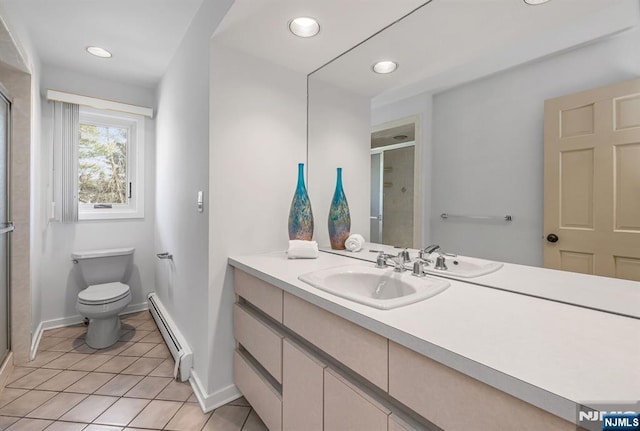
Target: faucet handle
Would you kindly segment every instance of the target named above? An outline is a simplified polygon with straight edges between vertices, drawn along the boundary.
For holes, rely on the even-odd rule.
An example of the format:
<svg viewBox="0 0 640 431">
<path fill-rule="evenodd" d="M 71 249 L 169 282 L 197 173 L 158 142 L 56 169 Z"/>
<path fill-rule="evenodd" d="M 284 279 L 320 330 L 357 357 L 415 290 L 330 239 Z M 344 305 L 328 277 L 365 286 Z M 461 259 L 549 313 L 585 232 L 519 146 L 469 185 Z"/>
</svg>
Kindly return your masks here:
<svg viewBox="0 0 640 431">
<path fill-rule="evenodd" d="M 398 257 L 402 260 L 403 263 L 407 263 L 411 262 L 411 260 L 409 252 L 407 248 L 406 248 L 398 253 Z"/>
</svg>

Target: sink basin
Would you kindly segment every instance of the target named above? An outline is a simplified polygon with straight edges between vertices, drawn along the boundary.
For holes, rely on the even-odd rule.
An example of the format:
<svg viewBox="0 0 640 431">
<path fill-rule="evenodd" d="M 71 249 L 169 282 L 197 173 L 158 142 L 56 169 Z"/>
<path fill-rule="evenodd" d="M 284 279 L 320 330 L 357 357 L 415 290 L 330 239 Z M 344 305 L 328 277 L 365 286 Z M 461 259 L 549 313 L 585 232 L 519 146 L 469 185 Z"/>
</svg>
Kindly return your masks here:
<svg viewBox="0 0 640 431">
<path fill-rule="evenodd" d="M 501 263 L 470 257 L 463 256 L 451 257 L 446 256 L 445 261 L 448 270 L 439 270 L 435 269 L 433 264 L 429 264 L 429 266 L 425 267 L 425 271 L 433 274 L 442 275 L 448 275 L 453 277 L 472 278 L 488 274 L 499 270 L 504 265 Z M 431 259 L 435 262 L 437 253 L 432 255 Z"/>
<path fill-rule="evenodd" d="M 364 265 L 358 264 L 335 267 L 304 274 L 297 277 L 302 281 L 314 287 L 344 298 L 379 309 L 391 309 L 411 304 L 434 296 L 448 288 L 450 284 L 444 280 L 425 277 L 415 277 L 408 271 L 401 273 L 395 272 L 392 268 L 384 269 L 377 268 L 373 265 Z"/>
</svg>

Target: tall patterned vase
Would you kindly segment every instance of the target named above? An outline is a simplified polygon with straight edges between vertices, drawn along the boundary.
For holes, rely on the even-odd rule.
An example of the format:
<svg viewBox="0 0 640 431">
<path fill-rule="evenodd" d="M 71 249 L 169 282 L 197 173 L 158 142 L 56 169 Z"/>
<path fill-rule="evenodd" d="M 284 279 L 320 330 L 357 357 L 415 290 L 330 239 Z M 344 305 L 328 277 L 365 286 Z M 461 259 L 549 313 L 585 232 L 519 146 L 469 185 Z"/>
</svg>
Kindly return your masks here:
<svg viewBox="0 0 640 431">
<path fill-rule="evenodd" d="M 289 240 L 311 240 L 313 236 L 314 224 L 313 216 L 310 202 L 304 182 L 304 163 L 298 164 L 298 180 L 296 190 L 291 204 L 288 221 Z"/>
<path fill-rule="evenodd" d="M 337 168 L 337 177 L 336 186 L 329 212 L 328 223 L 330 241 L 332 250 L 345 250 L 345 240 L 349 237 L 351 224 L 350 214 L 347 200 L 343 190 L 342 179 L 342 168 Z"/>
</svg>

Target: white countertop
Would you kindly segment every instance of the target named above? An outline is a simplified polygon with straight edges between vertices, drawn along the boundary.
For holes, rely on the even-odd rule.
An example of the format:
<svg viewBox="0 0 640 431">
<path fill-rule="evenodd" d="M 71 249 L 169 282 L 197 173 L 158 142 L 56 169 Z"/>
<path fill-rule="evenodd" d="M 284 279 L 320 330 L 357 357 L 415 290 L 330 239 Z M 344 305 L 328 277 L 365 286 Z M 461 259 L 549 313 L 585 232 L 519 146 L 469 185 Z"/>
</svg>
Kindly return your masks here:
<svg viewBox="0 0 640 431">
<path fill-rule="evenodd" d="M 353 264 L 354 260 L 334 254 L 321 253 L 318 259 L 288 260 L 284 251 L 265 254 L 228 258 L 231 265 L 357 324 L 461 372 L 572 422 L 576 422 L 576 405 L 640 400 L 640 320 L 452 280 L 449 288 L 436 296 L 421 302 L 392 310 L 379 310 L 326 293 L 298 280 L 300 274 L 334 266 Z M 562 284 L 561 278 L 552 282 Z"/>
<path fill-rule="evenodd" d="M 455 275 L 439 273 L 439 276 L 534 296 L 638 318 L 640 318 L 640 282 L 596 276 L 508 263 L 504 263 L 500 270 L 479 277 L 469 278 L 456 277 Z M 377 254 L 376 250 L 382 250 L 386 253 L 397 254 L 400 249 L 385 245 L 370 243 L 366 243 L 362 250 L 356 253 L 328 249 L 324 251 L 366 261 L 375 262 Z M 418 250 L 409 250 L 412 258 L 417 257 Z"/>
</svg>

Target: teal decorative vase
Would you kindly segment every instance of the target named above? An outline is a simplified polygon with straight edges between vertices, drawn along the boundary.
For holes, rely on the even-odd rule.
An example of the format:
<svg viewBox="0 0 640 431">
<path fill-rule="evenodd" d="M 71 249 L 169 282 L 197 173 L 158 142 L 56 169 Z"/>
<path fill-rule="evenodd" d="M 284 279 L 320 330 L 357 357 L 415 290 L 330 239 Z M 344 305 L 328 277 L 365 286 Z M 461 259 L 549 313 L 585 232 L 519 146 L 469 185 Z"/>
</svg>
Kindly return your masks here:
<svg viewBox="0 0 640 431">
<path fill-rule="evenodd" d="M 314 224 L 313 216 L 310 202 L 304 182 L 304 163 L 298 163 L 298 181 L 291 205 L 289 215 L 288 222 L 289 240 L 311 240 L 313 236 Z"/>
<path fill-rule="evenodd" d="M 328 223 L 330 241 L 332 250 L 345 250 L 345 240 L 349 237 L 351 224 L 350 214 L 347 200 L 343 189 L 342 180 L 342 168 L 337 168 L 337 177 L 336 186 L 329 212 Z"/>
</svg>

